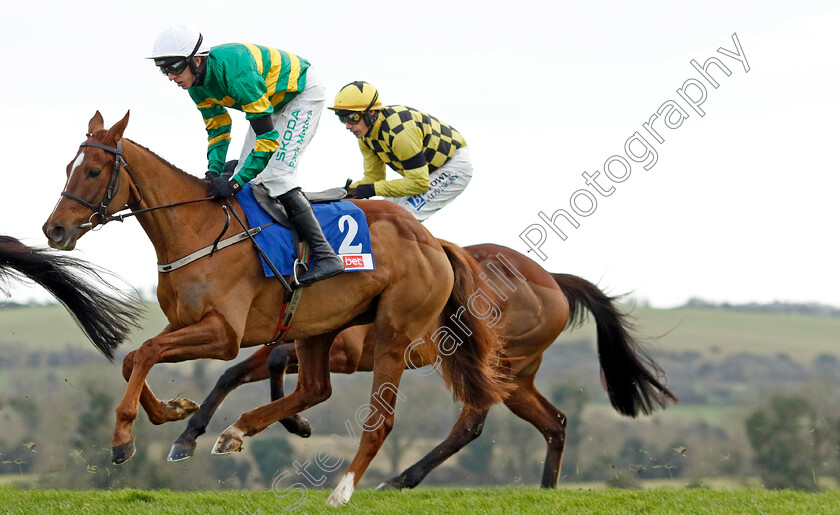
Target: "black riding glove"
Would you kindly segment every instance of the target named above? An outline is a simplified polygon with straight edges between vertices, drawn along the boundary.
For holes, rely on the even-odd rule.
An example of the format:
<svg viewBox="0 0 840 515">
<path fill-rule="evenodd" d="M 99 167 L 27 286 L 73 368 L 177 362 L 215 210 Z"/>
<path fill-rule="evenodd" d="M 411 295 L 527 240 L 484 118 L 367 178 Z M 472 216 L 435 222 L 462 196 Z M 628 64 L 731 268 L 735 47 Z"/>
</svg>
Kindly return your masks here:
<svg viewBox="0 0 840 515">
<path fill-rule="evenodd" d="M 361 184 L 355 188 L 351 188 L 347 189 L 347 198 L 352 199 L 366 199 L 376 195 L 375 190 L 374 184 Z"/>
<path fill-rule="evenodd" d="M 220 177 L 215 178 L 210 180 L 208 187 L 208 195 L 218 199 L 226 199 L 238 193 L 243 187 L 233 179 L 227 180 Z"/>
<path fill-rule="evenodd" d="M 212 181 L 220 177 L 220 173 L 212 170 L 208 170 L 205 174 L 205 180 L 210 181 Z"/>
</svg>

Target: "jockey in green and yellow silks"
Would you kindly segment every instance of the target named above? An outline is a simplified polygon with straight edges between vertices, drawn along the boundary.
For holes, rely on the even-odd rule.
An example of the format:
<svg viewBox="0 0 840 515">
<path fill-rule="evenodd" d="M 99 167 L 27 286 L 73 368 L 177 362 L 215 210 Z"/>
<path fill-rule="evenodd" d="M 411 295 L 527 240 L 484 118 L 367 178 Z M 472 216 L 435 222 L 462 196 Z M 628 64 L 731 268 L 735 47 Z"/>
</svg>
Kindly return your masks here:
<svg viewBox="0 0 840 515">
<path fill-rule="evenodd" d="M 298 278 L 300 284 L 307 285 L 340 273 L 345 268 L 326 240 L 307 200 L 296 181 L 297 166 L 316 129 L 326 100 L 325 89 L 306 60 L 294 54 L 268 47 L 243 43 L 232 43 L 209 47 L 198 30 L 188 25 L 174 25 L 163 31 L 155 41 L 151 57 L 164 75 L 187 91 L 201 113 L 208 135 L 207 168 L 208 194 L 220 200 L 234 195 L 252 180 L 261 183 L 283 206 L 301 237 L 310 244 L 312 261 L 307 271 Z M 227 108 L 244 112 L 250 125 L 240 157 L 232 177 L 221 177 L 230 141 L 231 121 Z"/>
</svg>

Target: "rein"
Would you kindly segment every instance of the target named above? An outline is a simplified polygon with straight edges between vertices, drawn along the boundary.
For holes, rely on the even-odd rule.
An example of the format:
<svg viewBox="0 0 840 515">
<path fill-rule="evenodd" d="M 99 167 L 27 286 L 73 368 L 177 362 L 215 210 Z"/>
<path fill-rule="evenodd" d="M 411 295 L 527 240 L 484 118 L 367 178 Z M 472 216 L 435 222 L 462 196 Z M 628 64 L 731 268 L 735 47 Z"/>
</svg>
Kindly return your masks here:
<svg viewBox="0 0 840 515">
<path fill-rule="evenodd" d="M 212 244 L 171 263 L 158 266 L 158 272 L 163 273 L 171 272 L 205 256 L 212 256 L 216 251 L 249 238 L 259 254 L 269 266 L 284 289 L 282 308 L 274 337 L 266 345 L 272 345 L 290 329 L 292 318 L 297 308 L 302 291 L 297 281 L 298 266 L 307 267 L 299 258 L 295 261 L 292 286 L 287 282 L 253 237 L 265 227 L 247 228 L 228 200 L 222 208 L 226 216 L 225 227 Z M 69 198 L 93 211 L 87 222 L 79 226 L 93 230 L 93 221 L 96 216 L 101 220 L 100 227 L 111 221 L 117 220 L 121 222 L 126 218 L 150 211 L 205 201 L 214 199 L 208 195 L 208 197 L 134 210 L 129 213 L 120 213 L 121 209 L 111 216 L 106 213 L 119 188 L 120 166 L 124 167 L 140 197 L 135 205 L 139 205 L 144 198 L 128 164 L 123 157 L 121 139 L 115 148 L 92 141 L 83 142 L 79 147 L 90 147 L 99 148 L 113 154 L 115 159 L 108 185 L 98 207 L 66 191 L 62 191 L 61 196 Z M 243 229 L 243 232 L 228 238 L 220 240 L 230 225 L 230 215 L 231 211 Z M 126 204 L 127 210 L 132 208 Z"/>
<path fill-rule="evenodd" d="M 66 191 L 62 191 L 60 195 L 70 199 L 84 206 L 93 211 L 87 223 L 81 224 L 80 227 L 93 230 L 93 221 L 96 216 L 100 219 L 100 227 L 111 221 L 118 221 L 122 222 L 127 218 L 151 211 L 199 202 L 213 199 L 213 197 L 208 197 L 134 210 L 129 213 L 121 213 L 122 209 L 111 215 L 106 214 L 107 209 L 118 191 L 120 175 L 120 166 L 124 167 L 135 188 L 141 196 L 137 203 L 142 202 L 142 194 L 128 164 L 123 158 L 122 145 L 122 139 L 117 144 L 116 148 L 95 142 L 87 141 L 82 143 L 79 147 L 90 147 L 99 148 L 115 155 L 115 160 L 108 185 L 98 207 Z M 132 209 L 128 205 L 124 209 Z"/>
</svg>

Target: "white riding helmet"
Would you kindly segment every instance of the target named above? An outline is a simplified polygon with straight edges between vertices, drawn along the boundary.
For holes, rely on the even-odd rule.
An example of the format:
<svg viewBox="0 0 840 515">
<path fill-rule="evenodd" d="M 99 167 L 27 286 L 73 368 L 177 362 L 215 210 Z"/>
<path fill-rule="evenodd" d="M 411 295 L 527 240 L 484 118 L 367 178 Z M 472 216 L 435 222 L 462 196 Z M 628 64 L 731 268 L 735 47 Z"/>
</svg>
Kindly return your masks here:
<svg viewBox="0 0 840 515">
<path fill-rule="evenodd" d="M 201 34 L 194 26 L 180 24 L 170 26 L 158 35 L 153 45 L 152 54 L 148 59 L 159 59 L 165 57 L 181 57 L 190 58 L 194 56 L 201 56 L 206 55 L 210 52 L 210 47 L 203 38 Z"/>
</svg>

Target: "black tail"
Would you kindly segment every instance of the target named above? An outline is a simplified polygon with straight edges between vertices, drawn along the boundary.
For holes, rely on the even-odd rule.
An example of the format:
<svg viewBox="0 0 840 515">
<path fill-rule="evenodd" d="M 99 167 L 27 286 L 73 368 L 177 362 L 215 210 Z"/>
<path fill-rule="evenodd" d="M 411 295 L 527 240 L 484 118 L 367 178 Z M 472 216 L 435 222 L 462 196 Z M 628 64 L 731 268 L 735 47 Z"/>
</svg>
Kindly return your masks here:
<svg viewBox="0 0 840 515">
<path fill-rule="evenodd" d="M 30 279 L 43 287 L 67 309 L 95 347 L 113 362 L 115 349 L 127 338 L 132 328 L 139 327 L 138 322 L 142 315 L 143 306 L 139 302 L 106 281 L 103 277 L 106 272 L 86 262 L 61 255 L 45 249 L 31 248 L 12 237 L 0 235 L 0 279 Z M 86 279 L 99 283 L 108 291 L 103 291 L 91 285 Z"/>
<path fill-rule="evenodd" d="M 670 403 L 675 403 L 679 400 L 659 380 L 656 376 L 664 375 L 660 367 L 643 351 L 631 332 L 631 326 L 625 315 L 616 308 L 615 299 L 604 294 L 598 287 L 582 278 L 567 274 L 551 274 L 569 301 L 569 326 L 581 325 L 586 314 L 578 308 L 583 307 L 593 314 L 596 322 L 598 354 L 606 388 L 612 405 L 621 414 L 635 418 L 639 413 L 649 414 L 658 408 L 664 408 Z"/>
</svg>

